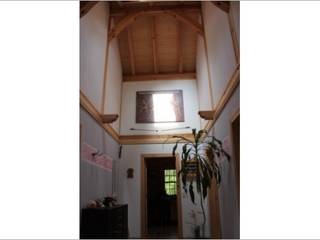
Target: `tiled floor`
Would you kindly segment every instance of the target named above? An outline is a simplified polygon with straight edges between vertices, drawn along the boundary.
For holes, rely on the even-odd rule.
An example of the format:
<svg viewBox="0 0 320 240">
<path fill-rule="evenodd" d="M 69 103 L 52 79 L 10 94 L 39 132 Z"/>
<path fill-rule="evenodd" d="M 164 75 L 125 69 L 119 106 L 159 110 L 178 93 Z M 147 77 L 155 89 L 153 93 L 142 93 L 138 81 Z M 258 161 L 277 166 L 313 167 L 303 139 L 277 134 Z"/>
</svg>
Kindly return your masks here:
<svg viewBox="0 0 320 240">
<path fill-rule="evenodd" d="M 155 239 L 153 238 L 177 239 L 178 237 L 177 230 L 177 226 L 160 226 L 156 227 L 150 227 L 148 230 L 148 238 Z"/>
</svg>

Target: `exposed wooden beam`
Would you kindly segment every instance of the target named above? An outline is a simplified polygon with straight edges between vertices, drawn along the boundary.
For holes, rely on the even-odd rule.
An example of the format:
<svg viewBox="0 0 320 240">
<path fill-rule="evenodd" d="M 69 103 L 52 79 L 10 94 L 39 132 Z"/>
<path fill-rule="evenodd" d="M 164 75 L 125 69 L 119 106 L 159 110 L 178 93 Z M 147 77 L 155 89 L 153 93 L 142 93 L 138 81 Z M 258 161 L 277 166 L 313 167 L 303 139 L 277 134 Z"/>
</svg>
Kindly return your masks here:
<svg viewBox="0 0 320 240">
<path fill-rule="evenodd" d="M 213 120 L 214 115 L 214 111 L 210 110 L 212 111 L 200 111 L 197 113 L 201 116 L 200 117 L 206 120 Z"/>
<path fill-rule="evenodd" d="M 101 115 L 99 112 L 91 102 L 80 89 L 80 104 L 83 109 L 103 128 L 115 141 L 119 143 L 119 136 L 115 130 L 108 124 L 104 124 L 102 121 Z"/>
<path fill-rule="evenodd" d="M 214 107 L 213 96 L 213 91 L 211 75 L 211 68 L 209 63 L 208 50 L 207 40 L 205 26 L 204 18 L 202 12 L 201 15 L 201 20 L 204 33 L 204 35 L 203 39 L 204 43 L 206 61 L 208 77 L 209 94 L 211 107 L 212 108 Z"/>
<path fill-rule="evenodd" d="M 192 30 L 196 32 L 202 36 L 204 36 L 203 31 L 203 29 L 201 25 L 188 17 L 182 13 L 177 11 L 172 10 L 168 10 L 163 12 L 175 18 L 185 24 L 189 26 Z"/>
<path fill-rule="evenodd" d="M 205 128 L 208 131 L 212 128 L 214 124 L 219 117 L 223 110 L 226 105 L 240 82 L 240 65 L 238 65 L 234 71 L 225 89 L 223 94 L 214 108 L 213 113 L 214 111 L 214 115 L 213 120 L 209 120 Z"/>
<path fill-rule="evenodd" d="M 111 41 L 116 37 L 126 28 L 132 23 L 136 20 L 136 18 L 143 14 L 144 13 L 143 11 L 139 11 L 139 12 L 132 13 L 128 15 L 118 22 L 109 32 L 109 41 Z"/>
<path fill-rule="evenodd" d="M 231 10 L 228 14 L 228 18 L 229 26 L 232 38 L 233 45 L 236 61 L 238 65 L 240 62 L 240 54 L 239 43 L 235 29 L 234 19 L 233 18 L 232 12 Z"/>
<path fill-rule="evenodd" d="M 145 8 L 145 10 L 140 10 L 129 14 L 121 20 L 120 21 L 109 33 L 109 41 L 111 41 L 116 37 L 126 28 L 131 24 L 140 16 L 148 15 L 165 14 L 169 15 L 175 18 L 183 23 L 188 25 L 192 30 L 203 36 L 203 33 L 202 26 L 198 23 L 191 19 L 185 15 L 180 11 L 171 10 L 167 10 L 167 8 L 156 10 L 149 10 L 154 6 L 150 6 Z"/>
<path fill-rule="evenodd" d="M 121 135 L 119 139 L 120 139 L 120 143 L 125 145 L 126 144 L 161 144 L 165 143 L 167 144 L 174 143 L 178 140 L 177 139 L 172 137 L 178 134 L 167 134 L 165 135 Z M 193 135 L 190 133 L 186 133 L 182 134 L 179 134 L 179 136 L 182 136 L 191 141 L 194 141 Z"/>
<path fill-rule="evenodd" d="M 153 55 L 154 69 L 154 73 L 157 74 L 158 74 L 159 70 L 158 69 L 158 58 L 157 43 L 156 26 L 155 16 L 152 17 L 152 22 L 151 26 L 152 30 L 151 29 L 152 33 L 152 37 L 153 51 Z"/>
<path fill-rule="evenodd" d="M 229 13 L 230 9 L 230 2 L 226 1 L 211 1 L 212 5 L 213 4 L 221 10 L 227 13 Z"/>
<path fill-rule="evenodd" d="M 182 36 L 181 25 L 179 21 L 177 21 L 177 36 L 178 34 L 177 41 L 177 69 L 179 73 L 182 73 L 183 71 L 183 60 L 182 43 Z"/>
<path fill-rule="evenodd" d="M 80 1 L 80 18 L 86 15 L 98 2 L 99 1 Z"/>
<path fill-rule="evenodd" d="M 102 122 L 105 124 L 106 123 L 110 124 L 114 122 L 118 119 L 119 115 L 117 114 L 103 114 L 105 115 L 101 115 Z"/>
<path fill-rule="evenodd" d="M 110 41 L 108 40 L 106 40 L 105 61 L 104 72 L 103 80 L 101 100 L 101 105 L 100 112 L 103 114 L 105 110 L 106 96 L 107 87 L 106 89 L 107 84 L 108 64 L 109 55 L 109 51 Z M 112 20 L 112 19 L 109 15 L 108 20 L 107 35 L 110 28 Z"/>
<path fill-rule="evenodd" d="M 128 27 L 127 31 L 128 39 L 128 43 L 130 59 L 131 71 L 132 75 L 135 75 L 135 65 L 134 52 L 132 36 L 132 32 L 131 27 Z"/>
<path fill-rule="evenodd" d="M 110 13 L 111 16 L 118 16 L 130 14 L 139 11 L 143 11 L 150 14 L 156 13 L 160 13 L 166 10 L 177 10 L 187 12 L 191 12 L 200 13 L 201 11 L 201 5 L 197 3 L 198 4 L 186 5 L 171 5 L 163 6 L 151 5 L 153 6 L 140 4 L 137 6 L 132 6 L 125 8 L 126 7 L 120 8 L 111 8 Z"/>
<path fill-rule="evenodd" d="M 238 65 L 233 74 L 231 77 L 231 79 L 229 80 L 227 85 L 222 96 L 217 104 L 216 104 L 215 108 L 214 112 L 215 110 L 214 122 L 218 119 L 222 111 L 226 105 L 228 101 L 231 97 L 234 91 L 239 84 L 240 82 L 240 66 Z"/>
<path fill-rule="evenodd" d="M 134 75 L 124 75 L 123 77 L 123 81 L 139 81 L 158 80 L 178 80 L 176 79 L 191 80 L 196 79 L 196 73 L 192 72 L 194 73 L 178 73 L 160 74 L 152 74 Z"/>
</svg>

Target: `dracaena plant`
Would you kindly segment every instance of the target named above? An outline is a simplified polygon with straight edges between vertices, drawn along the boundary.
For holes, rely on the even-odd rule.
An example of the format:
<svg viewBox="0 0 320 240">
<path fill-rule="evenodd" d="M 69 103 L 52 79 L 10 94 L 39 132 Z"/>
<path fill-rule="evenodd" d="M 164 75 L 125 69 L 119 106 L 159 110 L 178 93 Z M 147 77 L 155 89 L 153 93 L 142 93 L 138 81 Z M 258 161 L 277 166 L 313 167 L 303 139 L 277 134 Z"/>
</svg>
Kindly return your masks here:
<svg viewBox="0 0 320 240">
<path fill-rule="evenodd" d="M 182 136 L 174 136 L 177 140 L 173 148 L 173 154 L 174 156 L 179 143 L 183 143 L 181 159 L 181 169 L 178 173 L 178 177 L 181 177 L 183 188 L 187 195 L 189 193 L 192 203 L 195 203 L 194 184 L 197 193 L 200 197 L 200 202 L 203 215 L 203 229 L 206 222 L 206 217 L 203 205 L 203 201 L 206 197 L 212 181 L 213 176 L 215 179 L 215 183 L 219 186 L 221 179 L 221 175 L 219 166 L 216 161 L 216 159 L 223 157 L 229 161 L 231 156 L 222 148 L 222 142 L 213 136 L 209 136 L 207 130 L 201 130 L 197 132 L 196 129 L 192 129 L 193 139 L 192 141 Z"/>
</svg>

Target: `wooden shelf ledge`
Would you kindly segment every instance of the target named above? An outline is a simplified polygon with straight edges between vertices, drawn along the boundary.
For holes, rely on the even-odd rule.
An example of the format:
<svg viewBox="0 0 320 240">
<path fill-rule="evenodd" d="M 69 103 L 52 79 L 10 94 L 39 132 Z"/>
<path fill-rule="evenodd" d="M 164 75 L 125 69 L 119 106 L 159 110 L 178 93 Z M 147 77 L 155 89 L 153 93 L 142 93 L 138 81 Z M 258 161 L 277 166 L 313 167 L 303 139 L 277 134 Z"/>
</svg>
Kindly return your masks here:
<svg viewBox="0 0 320 240">
<path fill-rule="evenodd" d="M 105 115 L 101 115 L 102 124 L 103 122 L 104 124 L 107 123 L 109 124 L 115 122 L 118 118 L 119 117 L 118 114 L 103 114 Z"/>
<path fill-rule="evenodd" d="M 214 111 L 200 111 L 197 113 L 201 116 L 200 117 L 206 120 L 213 120 L 214 115 Z"/>
</svg>

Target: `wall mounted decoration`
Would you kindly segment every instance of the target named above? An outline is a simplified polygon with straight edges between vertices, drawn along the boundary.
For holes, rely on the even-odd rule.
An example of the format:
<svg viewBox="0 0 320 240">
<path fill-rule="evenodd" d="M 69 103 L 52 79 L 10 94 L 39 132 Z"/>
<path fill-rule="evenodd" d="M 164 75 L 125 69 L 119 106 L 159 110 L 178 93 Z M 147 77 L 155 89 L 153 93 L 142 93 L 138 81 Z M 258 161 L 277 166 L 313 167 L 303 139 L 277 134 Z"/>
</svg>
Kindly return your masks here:
<svg viewBox="0 0 320 240">
<path fill-rule="evenodd" d="M 128 168 L 127 171 L 127 178 L 133 178 L 133 172 L 134 172 L 133 168 Z"/>
<path fill-rule="evenodd" d="M 184 122 L 183 90 L 169 90 L 167 91 L 138 91 L 136 94 L 136 123 L 149 123 L 172 122 Z"/>
<path fill-rule="evenodd" d="M 81 149 L 81 159 L 94 165 L 104 169 L 108 171 L 112 171 L 113 159 L 109 156 L 100 152 L 95 148 L 86 143 L 83 143 Z"/>
</svg>

